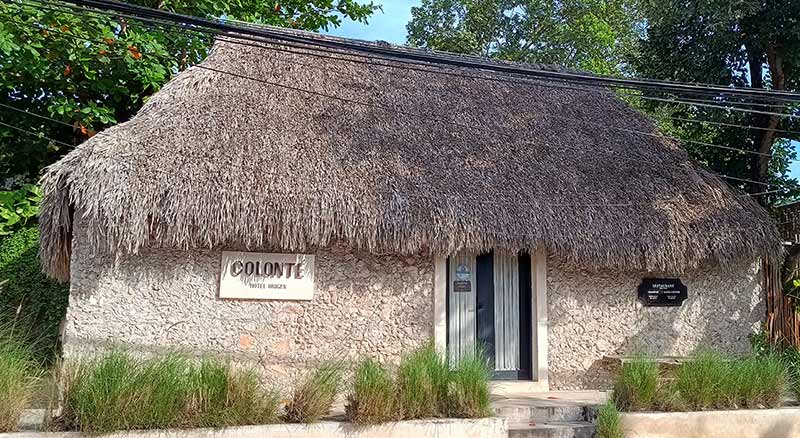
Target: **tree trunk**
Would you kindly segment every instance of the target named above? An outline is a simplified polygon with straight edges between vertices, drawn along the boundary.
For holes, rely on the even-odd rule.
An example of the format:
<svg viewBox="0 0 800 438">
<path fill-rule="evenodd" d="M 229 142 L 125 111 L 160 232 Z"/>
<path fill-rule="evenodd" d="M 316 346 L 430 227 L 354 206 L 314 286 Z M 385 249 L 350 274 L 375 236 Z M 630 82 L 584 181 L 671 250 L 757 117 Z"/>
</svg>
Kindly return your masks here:
<svg viewBox="0 0 800 438">
<path fill-rule="evenodd" d="M 773 115 L 754 114 L 752 125 L 757 129 L 753 129 L 754 150 L 760 154 L 753 154 L 751 158 L 751 179 L 757 182 L 749 184 L 750 193 L 759 193 L 769 191 L 770 186 L 766 184 L 768 180 L 770 156 L 777 134 L 776 129 L 780 126 L 781 117 Z M 782 56 L 776 46 L 770 45 L 767 49 L 766 57 L 772 81 L 772 89 L 782 91 L 785 87 L 785 75 Z M 761 62 L 763 57 L 750 52 L 751 84 L 753 88 L 763 88 L 763 66 Z M 766 206 L 768 198 L 767 196 L 758 196 L 757 199 L 760 204 Z M 781 112 L 780 108 L 770 110 L 767 106 L 769 112 Z M 757 109 L 764 110 L 761 106 Z"/>
</svg>

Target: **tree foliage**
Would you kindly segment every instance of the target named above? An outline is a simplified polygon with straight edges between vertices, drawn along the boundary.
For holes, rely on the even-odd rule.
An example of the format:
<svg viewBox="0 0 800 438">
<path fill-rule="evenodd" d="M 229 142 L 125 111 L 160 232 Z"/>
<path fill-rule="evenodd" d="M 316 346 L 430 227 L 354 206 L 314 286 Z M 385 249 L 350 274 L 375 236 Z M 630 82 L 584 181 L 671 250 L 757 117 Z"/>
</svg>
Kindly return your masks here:
<svg viewBox="0 0 800 438">
<path fill-rule="evenodd" d="M 793 0 L 642 0 L 638 8 L 647 22 L 646 36 L 642 38 L 631 64 L 641 76 L 680 81 L 793 91 L 800 91 L 800 2 Z M 786 176 L 790 161 L 796 158 L 791 140 L 798 140 L 798 136 L 787 132 L 800 130 L 797 119 L 687 105 L 649 104 L 648 109 L 659 115 L 664 127 L 683 137 L 773 155 L 772 160 L 765 156 L 698 146 L 688 146 L 691 154 L 718 172 L 772 184 L 796 184 Z M 715 105 L 731 104 L 754 111 L 798 114 L 798 106 L 779 101 L 763 102 L 731 98 L 716 98 Z M 776 188 L 760 184 L 749 184 L 749 191 L 756 193 Z M 795 195 L 798 191 L 786 191 L 771 201 Z M 712 122 L 749 126 L 754 128 L 723 126 Z M 708 96 L 682 95 L 678 98 L 709 98 Z"/>
<path fill-rule="evenodd" d="M 624 68 L 626 50 L 635 39 L 635 12 L 624 0 L 423 0 L 421 6 L 412 8 L 412 19 L 407 26 L 409 45 L 459 53 L 478 54 L 507 60 L 561 65 L 604 74 L 617 74 Z"/>
<path fill-rule="evenodd" d="M 12 235 L 0 240 L 0 322 L 14 321 L 18 327 L 24 327 L 32 339 L 37 340 L 36 351 L 42 359 L 50 360 L 56 357 L 59 338 L 59 327 L 66 310 L 68 299 L 69 285 L 61 284 L 47 278 L 41 271 L 38 255 L 39 231 L 35 228 L 28 227 L 17 231 Z"/>
<path fill-rule="evenodd" d="M 37 186 L 29 184 L 25 184 L 21 189 L 10 191 L 0 191 L 0 238 L 11 234 L 17 230 L 34 225 L 39 211 L 39 205 L 42 199 L 42 190 Z"/>
<path fill-rule="evenodd" d="M 93 14 L 75 15 L 62 6 L 35 6 L 19 0 L 0 3 L 0 103 L 55 118 L 67 124 L 62 125 L 0 107 L 0 121 L 37 134 L 39 138 L 0 125 L 0 186 L 37 178 L 41 168 L 63 155 L 70 148 L 43 138 L 48 137 L 70 145 L 77 145 L 103 128 L 129 119 L 152 94 L 174 75 L 205 57 L 211 42 L 208 36 L 166 28 L 157 28 L 120 17 Z M 275 1 L 253 0 L 137 0 L 131 2 L 185 14 L 206 17 L 220 17 L 316 31 L 339 25 L 344 18 L 365 22 L 377 7 L 352 0 L 293 0 Z"/>
</svg>

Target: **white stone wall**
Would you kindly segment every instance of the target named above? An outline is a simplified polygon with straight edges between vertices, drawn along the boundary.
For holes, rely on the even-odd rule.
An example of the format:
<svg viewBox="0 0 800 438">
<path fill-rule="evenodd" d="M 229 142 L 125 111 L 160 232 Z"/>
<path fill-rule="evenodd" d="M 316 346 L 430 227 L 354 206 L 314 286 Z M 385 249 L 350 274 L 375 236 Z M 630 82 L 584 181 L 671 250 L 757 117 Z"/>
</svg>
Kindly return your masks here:
<svg viewBox="0 0 800 438">
<path fill-rule="evenodd" d="M 698 347 L 708 347 L 732 353 L 743 353 L 749 350 L 749 336 L 764 319 L 765 311 L 758 264 L 744 265 L 727 273 L 710 269 L 678 275 L 689 290 L 689 299 L 680 307 L 670 308 L 644 307 L 639 303 L 636 290 L 647 273 L 595 272 L 584 270 L 551 257 L 548 261 L 549 359 L 551 389 L 604 388 L 608 386 L 613 362 L 603 358 L 625 355 L 640 351 L 662 356 L 687 356 Z"/>
<path fill-rule="evenodd" d="M 74 241 L 70 300 L 64 332 L 64 349 L 67 357 L 117 344 L 142 352 L 180 350 L 191 354 L 216 353 L 260 368 L 267 382 L 286 388 L 301 371 L 324 359 L 337 358 L 348 360 L 368 355 L 395 364 L 401 353 L 419 346 L 433 336 L 433 258 L 366 254 L 338 246 L 316 252 L 316 289 L 313 301 L 259 301 L 221 300 L 217 298 L 220 251 L 148 250 L 116 260 L 104 254 L 91 254 L 86 245 L 83 230 L 77 226 Z M 744 266 L 725 274 L 717 270 L 703 270 L 679 276 L 689 288 L 689 299 L 680 308 L 647 308 L 640 306 L 635 292 L 645 273 L 598 272 L 581 269 L 552 257 L 548 258 L 549 378 L 551 389 L 603 388 L 608 385 L 612 369 L 607 358 L 643 350 L 658 355 L 687 355 L 700 345 L 732 352 L 747 352 L 749 335 L 763 319 L 765 310 L 757 266 Z"/>
<path fill-rule="evenodd" d="M 192 354 L 217 353 L 260 367 L 267 381 L 283 387 L 291 382 L 303 368 L 329 358 L 354 359 L 365 355 L 395 363 L 402 352 L 417 347 L 432 337 L 433 261 L 427 257 L 375 256 L 336 247 L 316 252 L 316 291 L 313 301 L 238 301 L 217 299 L 220 251 L 148 250 L 116 261 L 104 254 L 91 255 L 85 244 L 82 230 L 76 229 L 71 270 L 71 293 L 65 328 L 64 349 L 68 357 L 117 344 L 142 352 L 176 349 Z"/>
</svg>

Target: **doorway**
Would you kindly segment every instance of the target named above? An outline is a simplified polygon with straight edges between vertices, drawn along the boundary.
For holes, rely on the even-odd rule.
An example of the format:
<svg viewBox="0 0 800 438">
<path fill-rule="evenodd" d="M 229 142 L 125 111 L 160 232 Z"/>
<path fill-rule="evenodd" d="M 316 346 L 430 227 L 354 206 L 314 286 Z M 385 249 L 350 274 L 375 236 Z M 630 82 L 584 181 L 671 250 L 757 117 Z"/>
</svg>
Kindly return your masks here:
<svg viewBox="0 0 800 438">
<path fill-rule="evenodd" d="M 463 252 L 448 258 L 446 264 L 447 351 L 452 361 L 473 353 L 480 347 L 493 369 L 493 380 L 531 380 L 533 375 L 532 338 L 532 294 L 531 259 L 528 254 L 503 254 L 494 252 L 479 254 Z"/>
</svg>

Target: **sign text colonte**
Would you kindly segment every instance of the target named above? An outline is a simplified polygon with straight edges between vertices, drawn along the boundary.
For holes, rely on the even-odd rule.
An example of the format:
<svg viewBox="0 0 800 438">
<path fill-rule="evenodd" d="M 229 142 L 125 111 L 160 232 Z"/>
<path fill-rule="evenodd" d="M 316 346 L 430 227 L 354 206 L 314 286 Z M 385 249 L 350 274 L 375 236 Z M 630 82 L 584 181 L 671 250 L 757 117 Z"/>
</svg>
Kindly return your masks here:
<svg viewBox="0 0 800 438">
<path fill-rule="evenodd" d="M 268 253 L 234 252 L 222 252 L 219 298 L 269 300 L 312 300 L 314 291 L 315 267 L 315 255 Z"/>
</svg>

